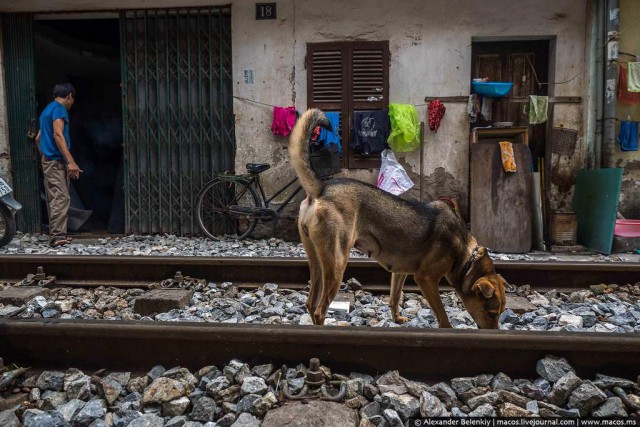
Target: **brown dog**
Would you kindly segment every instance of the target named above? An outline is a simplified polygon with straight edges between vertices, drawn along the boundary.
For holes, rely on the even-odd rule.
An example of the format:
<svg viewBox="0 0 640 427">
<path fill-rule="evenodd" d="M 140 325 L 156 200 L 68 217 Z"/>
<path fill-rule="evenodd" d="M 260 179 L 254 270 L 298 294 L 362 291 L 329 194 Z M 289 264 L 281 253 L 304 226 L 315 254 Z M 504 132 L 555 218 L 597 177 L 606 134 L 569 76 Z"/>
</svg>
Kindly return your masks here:
<svg viewBox="0 0 640 427">
<path fill-rule="evenodd" d="M 480 328 L 498 328 L 498 320 L 505 306 L 505 280 L 497 274 L 485 248 L 479 246 L 462 221 L 444 202 L 423 203 L 407 201 L 363 182 L 346 178 L 321 181 L 316 177 L 309 164 L 309 143 L 314 130 L 319 126 L 331 129 L 328 120 L 319 109 L 306 111 L 297 122 L 290 137 L 289 152 L 293 166 L 307 196 L 300 206 L 298 225 L 300 235 L 308 257 L 311 279 L 310 291 L 306 305 L 315 325 L 323 325 L 329 305 L 339 290 L 351 248 L 355 247 L 372 257 L 392 274 L 390 304 L 394 320 L 401 323 L 408 320 L 399 315 L 398 308 L 404 282 L 408 275 L 413 275 L 422 293 L 437 316 L 440 327 L 451 327 L 439 294 L 438 286 L 441 278 L 445 277 L 455 288 L 464 305 Z"/>
</svg>

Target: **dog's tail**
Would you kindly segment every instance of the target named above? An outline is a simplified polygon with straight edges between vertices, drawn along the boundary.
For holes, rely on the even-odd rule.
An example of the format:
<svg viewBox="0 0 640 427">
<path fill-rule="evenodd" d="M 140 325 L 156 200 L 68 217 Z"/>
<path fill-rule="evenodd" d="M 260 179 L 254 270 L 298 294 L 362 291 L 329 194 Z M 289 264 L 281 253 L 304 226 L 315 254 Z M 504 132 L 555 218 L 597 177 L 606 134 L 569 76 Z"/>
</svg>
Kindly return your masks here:
<svg viewBox="0 0 640 427">
<path fill-rule="evenodd" d="M 291 133 L 289 147 L 289 153 L 293 167 L 303 188 L 308 196 L 312 198 L 316 198 L 321 194 L 323 187 L 323 182 L 317 178 L 311 167 L 309 159 L 309 146 L 311 138 L 316 128 L 320 126 L 331 130 L 330 123 L 322 111 L 318 109 L 308 109 L 297 121 Z"/>
</svg>

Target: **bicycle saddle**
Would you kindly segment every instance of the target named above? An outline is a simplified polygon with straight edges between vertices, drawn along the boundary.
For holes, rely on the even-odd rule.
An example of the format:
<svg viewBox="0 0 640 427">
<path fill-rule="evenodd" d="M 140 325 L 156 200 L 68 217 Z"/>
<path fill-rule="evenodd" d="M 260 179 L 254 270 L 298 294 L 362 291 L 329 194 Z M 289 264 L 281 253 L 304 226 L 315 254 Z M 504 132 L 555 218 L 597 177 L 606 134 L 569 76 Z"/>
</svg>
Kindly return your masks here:
<svg viewBox="0 0 640 427">
<path fill-rule="evenodd" d="M 247 163 L 246 166 L 247 171 L 251 172 L 252 173 L 260 173 L 269 169 L 270 165 L 269 164 L 261 163 Z"/>
</svg>

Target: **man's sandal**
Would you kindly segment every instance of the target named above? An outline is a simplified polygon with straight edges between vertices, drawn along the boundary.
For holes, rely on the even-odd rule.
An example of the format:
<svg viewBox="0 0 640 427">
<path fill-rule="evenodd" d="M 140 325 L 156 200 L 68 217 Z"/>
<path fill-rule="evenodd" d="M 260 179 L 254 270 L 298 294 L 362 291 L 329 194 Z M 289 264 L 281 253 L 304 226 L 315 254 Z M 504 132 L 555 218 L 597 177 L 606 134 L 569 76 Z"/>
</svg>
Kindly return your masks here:
<svg viewBox="0 0 640 427">
<path fill-rule="evenodd" d="M 59 247 L 67 244 L 71 242 L 70 241 L 67 237 L 62 236 L 58 236 L 51 239 L 50 244 L 49 242 L 50 247 Z"/>
</svg>

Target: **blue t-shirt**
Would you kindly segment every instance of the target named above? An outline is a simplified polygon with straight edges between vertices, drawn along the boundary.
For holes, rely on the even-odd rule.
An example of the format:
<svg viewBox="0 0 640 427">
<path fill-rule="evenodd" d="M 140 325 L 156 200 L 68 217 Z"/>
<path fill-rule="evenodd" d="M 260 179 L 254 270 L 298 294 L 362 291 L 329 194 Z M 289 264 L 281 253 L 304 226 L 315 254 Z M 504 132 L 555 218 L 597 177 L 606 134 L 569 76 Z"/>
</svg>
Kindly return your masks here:
<svg viewBox="0 0 640 427">
<path fill-rule="evenodd" d="M 71 145 L 69 134 L 69 119 L 67 109 L 60 103 L 54 100 L 44 110 L 40 116 L 40 131 L 41 135 L 40 140 L 40 147 L 43 154 L 50 160 L 64 160 L 64 157 L 56 145 L 53 132 L 53 121 L 59 119 L 64 119 L 64 129 L 63 134 L 67 144 L 67 148 L 70 149 Z"/>
</svg>

